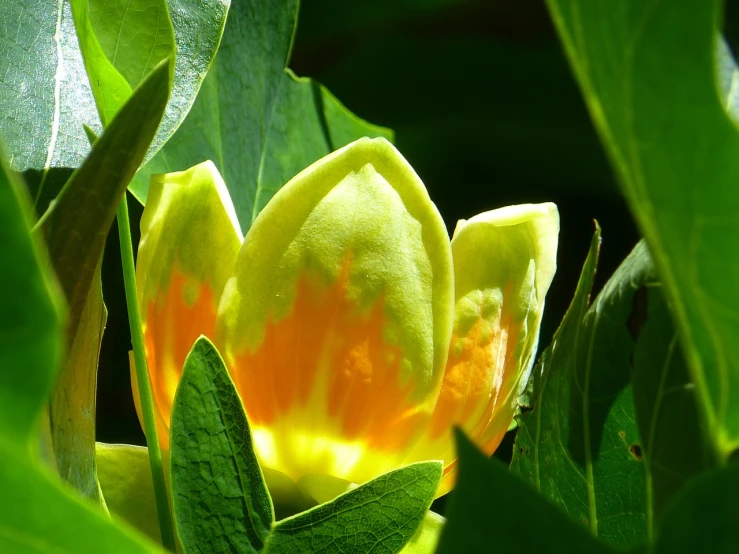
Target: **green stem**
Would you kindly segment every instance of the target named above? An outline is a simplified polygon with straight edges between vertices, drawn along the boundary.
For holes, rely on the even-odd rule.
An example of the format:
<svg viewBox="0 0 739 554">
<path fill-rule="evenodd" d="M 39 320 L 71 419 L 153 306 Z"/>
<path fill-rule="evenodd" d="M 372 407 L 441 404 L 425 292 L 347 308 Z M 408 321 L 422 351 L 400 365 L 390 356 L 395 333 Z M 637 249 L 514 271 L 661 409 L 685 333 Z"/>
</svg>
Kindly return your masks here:
<svg viewBox="0 0 739 554">
<path fill-rule="evenodd" d="M 144 341 L 137 295 L 133 251 L 126 195 L 124 195 L 117 212 L 117 216 L 126 299 L 140 401 L 148 447 L 148 452 L 153 481 L 156 505 L 163 546 L 174 553 L 175 545 L 160 448 L 157 434 L 151 386 L 144 348 Z"/>
</svg>

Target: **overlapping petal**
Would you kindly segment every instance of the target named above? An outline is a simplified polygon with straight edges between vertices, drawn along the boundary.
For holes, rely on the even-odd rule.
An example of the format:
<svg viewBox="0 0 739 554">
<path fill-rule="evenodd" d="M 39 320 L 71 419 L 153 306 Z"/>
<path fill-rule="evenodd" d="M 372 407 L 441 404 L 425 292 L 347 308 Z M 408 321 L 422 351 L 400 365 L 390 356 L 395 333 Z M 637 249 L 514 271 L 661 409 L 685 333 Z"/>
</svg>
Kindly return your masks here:
<svg viewBox="0 0 739 554">
<path fill-rule="evenodd" d="M 439 491 L 440 496 L 452 486 L 454 452 L 450 430 L 457 424 L 489 455 L 497 448 L 515 413 L 518 398 L 528 380 L 535 356 L 545 296 L 555 272 L 559 218 L 555 204 L 512 206 L 484 213 L 459 223 L 452 241 L 455 276 L 455 321 L 445 375 L 437 404 L 427 431 L 411 455 L 411 459 L 441 459 L 447 462 L 447 471 Z"/>
<path fill-rule="evenodd" d="M 417 175 L 385 139 L 362 139 L 326 157 L 295 177 L 273 198 L 251 227 L 219 306 L 217 339 L 246 409 L 264 465 L 282 471 L 295 480 L 310 474 L 326 474 L 360 483 L 397 466 L 406 449 L 415 441 L 435 404 L 445 364 L 453 316 L 453 300 L 451 251 L 443 221 Z"/>
<path fill-rule="evenodd" d="M 148 364 L 161 444 L 166 449 L 169 441 L 169 420 L 174 395 L 185 359 L 192 345 L 200 335 L 214 336 L 217 305 L 224 287 L 232 272 L 234 263 L 242 242 L 242 236 L 227 189 L 214 165 L 210 162 L 205 162 L 185 171 L 152 177 L 147 204 L 141 222 L 141 236 L 137 264 L 137 282 Z M 132 383 L 136 387 L 135 371 L 131 371 Z M 136 389 L 133 394 L 138 401 Z"/>
</svg>

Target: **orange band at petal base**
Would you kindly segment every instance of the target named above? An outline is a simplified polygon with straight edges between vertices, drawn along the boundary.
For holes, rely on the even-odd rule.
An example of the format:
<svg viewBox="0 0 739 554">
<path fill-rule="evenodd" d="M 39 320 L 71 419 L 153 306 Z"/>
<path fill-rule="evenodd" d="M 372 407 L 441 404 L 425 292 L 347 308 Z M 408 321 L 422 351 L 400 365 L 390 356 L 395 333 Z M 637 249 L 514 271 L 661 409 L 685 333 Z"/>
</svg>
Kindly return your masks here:
<svg viewBox="0 0 739 554">
<path fill-rule="evenodd" d="M 154 403 L 159 414 L 157 418 L 160 444 L 163 449 L 167 449 L 169 445 L 169 421 L 176 388 L 180 378 L 186 357 L 194 343 L 201 334 L 213 339 L 216 317 L 216 300 L 208 282 L 197 284 L 174 267 L 168 288 L 161 296 L 159 302 L 149 302 L 146 308 L 146 317 L 143 327 L 147 359 Z"/>
<path fill-rule="evenodd" d="M 263 343 L 254 351 L 238 355 L 230 369 L 251 423 L 269 433 L 278 443 L 279 459 L 272 462 L 282 471 L 296 478 L 314 472 L 325 472 L 326 458 L 336 458 L 338 476 L 359 482 L 352 477 L 358 470 L 355 464 L 358 452 L 375 451 L 380 455 L 401 453 L 416 434 L 424 418 L 412 397 L 413 381 L 401 382 L 401 349 L 385 340 L 387 322 L 382 297 L 364 314 L 346 295 L 349 262 L 345 264 L 333 285 L 327 286 L 305 272 L 299 277 L 292 311 L 280 321 L 267 323 Z"/>
</svg>

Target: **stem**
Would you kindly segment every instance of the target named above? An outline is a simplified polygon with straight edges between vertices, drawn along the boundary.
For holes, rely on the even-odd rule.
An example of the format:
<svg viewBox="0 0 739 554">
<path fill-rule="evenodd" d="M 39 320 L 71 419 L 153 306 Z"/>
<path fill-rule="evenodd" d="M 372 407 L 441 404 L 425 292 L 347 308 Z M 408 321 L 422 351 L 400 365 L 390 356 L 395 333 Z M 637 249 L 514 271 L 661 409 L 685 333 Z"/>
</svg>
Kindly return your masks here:
<svg viewBox="0 0 739 554">
<path fill-rule="evenodd" d="M 153 481 L 157 512 L 163 546 L 174 553 L 175 549 L 174 536 L 160 449 L 156 428 L 154 408 L 152 398 L 151 386 L 144 347 L 144 341 L 137 295 L 133 251 L 127 203 L 127 196 L 125 193 L 119 205 L 117 215 L 125 292 L 134 357 L 136 374 L 140 396 L 140 401 L 144 424 L 144 429 L 147 440 L 149 460 Z"/>
</svg>

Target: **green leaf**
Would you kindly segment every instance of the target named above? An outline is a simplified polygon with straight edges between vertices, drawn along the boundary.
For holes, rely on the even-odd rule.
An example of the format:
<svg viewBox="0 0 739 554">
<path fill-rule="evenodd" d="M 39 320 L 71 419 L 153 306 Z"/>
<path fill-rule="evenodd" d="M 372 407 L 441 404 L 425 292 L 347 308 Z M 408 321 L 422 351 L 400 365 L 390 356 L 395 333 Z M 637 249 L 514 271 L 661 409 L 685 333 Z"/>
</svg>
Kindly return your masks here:
<svg viewBox="0 0 739 554">
<path fill-rule="evenodd" d="M 111 513 L 123 519 L 156 542 L 161 544 L 161 535 L 158 523 L 152 477 L 147 449 L 146 447 L 117 444 L 96 443 L 96 451 L 97 473 L 105 502 Z"/>
<path fill-rule="evenodd" d="M 189 553 L 225 551 L 248 553 L 261 550 L 274 518 L 272 504 L 254 451 L 249 426 L 239 397 L 219 353 L 208 339 L 201 336 L 195 343 L 187 357 L 175 397 L 171 420 L 171 478 L 175 522 L 184 550 Z"/>
<path fill-rule="evenodd" d="M 138 554 L 157 551 L 129 531 L 115 526 L 100 512 L 76 499 L 41 467 L 32 448 L 36 426 L 42 414 L 60 362 L 63 343 L 60 298 L 52 289 L 53 278 L 48 272 L 48 264 L 31 234 L 30 204 L 22 183 L 0 162 L 0 266 L 4 268 L 0 275 L 0 368 L 0 473 L 2 495 L 0 507 L 0 551 L 19 554 L 49 552 L 88 554 L 110 552 Z"/>
<path fill-rule="evenodd" d="M 70 323 L 68 335 L 73 338 L 80 323 L 81 315 L 105 241 L 119 202 L 136 170 L 142 161 L 157 128 L 166 104 L 169 91 L 169 63 L 165 62 L 158 67 L 137 90 L 95 144 L 89 156 L 82 165 L 71 177 L 60 194 L 52 209 L 43 220 L 42 225 L 51 259 L 55 267 L 59 282 L 70 307 Z"/>
<path fill-rule="evenodd" d="M 100 44 L 93 28 L 89 15 L 88 0 L 70 0 L 76 30 L 87 73 L 100 118 L 104 126 L 111 122 L 116 114 L 131 95 L 133 89 L 107 57 Z"/>
<path fill-rule="evenodd" d="M 370 125 L 347 111 L 326 89 L 307 79 L 298 79 L 286 68 L 297 12 L 297 0 L 251 2 L 238 0 L 231 8 L 219 53 L 188 116 L 173 137 L 140 173 L 132 186 L 132 193 L 143 202 L 147 199 L 148 175 L 183 170 L 209 159 L 215 163 L 227 185 L 244 233 L 248 230 L 257 214 L 275 192 L 293 176 L 316 160 L 362 136 L 393 136 L 389 130 Z M 260 13 L 264 24 L 259 26 L 252 25 L 251 13 Z"/>
<path fill-rule="evenodd" d="M 62 554 L 98 554 L 102 552 L 114 552 L 118 554 L 151 554 L 163 552 L 141 536 L 126 528 L 116 525 L 102 513 L 81 500 L 48 475 L 46 471 L 14 450 L 3 446 L 0 450 L 3 462 L 0 466 L 0 485 L 3 491 L 3 501 L 0 505 L 0 551 L 16 554 L 38 554 L 52 552 Z"/>
<path fill-rule="evenodd" d="M 4 155 L 0 154 L 0 265 L 3 269 L 0 273 L 0 370 L 0 442 L 13 449 L 22 444 L 27 448 L 40 414 L 45 404 L 62 357 L 63 344 L 62 325 L 63 302 L 52 290 L 53 277 L 48 273 L 47 262 L 36 240 L 30 236 L 31 220 L 26 193 L 20 180 L 5 166 Z"/>
<path fill-rule="evenodd" d="M 620 179 L 621 185 L 651 252 L 683 342 L 687 360 L 704 414 L 705 423 L 724 456 L 739 446 L 739 298 L 739 257 L 735 256 L 739 248 L 739 191 L 735 185 L 739 179 L 739 133 L 727 110 L 728 101 L 718 89 L 716 51 L 723 4 L 720 0 L 592 2 L 585 0 L 548 0 L 548 5 L 591 114 Z"/>
<path fill-rule="evenodd" d="M 133 90 L 160 63 L 174 54 L 175 44 L 173 25 L 169 15 L 166 0 L 89 0 L 89 21 L 102 52 Z M 73 4 L 88 4 L 88 0 L 72 0 Z M 202 2 L 202 4 L 211 4 L 214 2 Z"/>
<path fill-rule="evenodd" d="M 572 522 L 560 511 L 506 470 L 498 461 L 487 458 L 457 429 L 456 437 L 459 471 L 458 481 L 450 499 L 447 514 L 447 523 L 443 529 L 437 554 L 455 554 L 459 552 L 514 552 L 523 554 L 543 552 L 549 553 L 586 554 L 608 553 L 613 551 L 589 535 L 583 527 Z M 581 283 L 586 289 L 590 287 L 587 271 L 594 268 L 595 259 L 591 257 L 586 264 Z M 571 308 L 576 308 L 579 300 L 577 296 Z"/>
<path fill-rule="evenodd" d="M 230 0 L 209 0 L 205 2 L 194 0 L 120 0 L 112 2 L 108 0 L 89 0 L 89 16 L 81 17 L 78 26 L 86 25 L 98 46 L 82 50 L 86 57 L 95 57 L 98 50 L 127 87 L 129 95 L 157 65 L 167 57 L 174 56 L 172 93 L 159 129 L 147 154 L 147 159 L 152 157 L 172 135 L 182 122 L 190 109 L 218 49 L 226 20 Z M 74 0 L 73 5 L 78 6 L 87 5 L 88 0 Z M 113 84 L 119 77 L 113 77 Z"/>
<path fill-rule="evenodd" d="M 646 491 L 646 511 L 649 536 L 653 536 L 656 525 L 670 500 L 690 478 L 716 465 L 715 449 L 709 442 L 711 437 L 702 426 L 697 396 L 684 357 L 679 338 L 659 284 L 654 284 L 642 290 L 639 300 L 641 317 L 645 319 L 634 350 L 632 380 L 637 420 L 641 436 L 645 463 L 649 479 Z M 644 247 L 645 263 L 652 264 Z"/>
<path fill-rule="evenodd" d="M 592 534 L 614 545 L 633 545 L 645 537 L 645 474 L 630 382 L 631 359 L 634 343 L 628 325 L 631 316 L 634 294 L 651 276 L 639 262 L 646 249 L 638 246 L 614 274 L 589 309 L 587 304 L 596 250 L 592 249 L 575 298 L 549 349 L 543 354 L 537 373 L 541 372 L 540 382 L 534 384 L 533 410 L 520 418 L 520 428 L 515 443 L 512 471 L 531 483 L 549 499 L 564 510 L 577 523 L 589 528 Z"/>
<path fill-rule="evenodd" d="M 4 0 L 0 5 L 0 91 L 3 114 L 0 118 L 0 134 L 6 136 L 11 168 L 24 173 L 38 213 L 43 213 L 75 169 L 80 166 L 90 148 L 82 125 L 88 126 L 100 135 L 101 127 L 95 101 L 86 72 L 72 15 L 71 3 L 67 1 L 26 0 L 19 2 Z M 177 46 L 172 95 L 159 130 L 149 152 L 149 158 L 170 137 L 185 117 L 215 56 L 225 22 L 228 0 L 169 0 L 168 4 Z M 158 28 L 169 23 L 153 21 L 152 8 L 161 13 L 161 0 L 150 0 L 149 9 L 141 12 L 120 12 L 124 2 L 106 2 L 91 0 L 92 30 L 100 33 L 105 48 L 109 48 L 112 35 L 123 23 L 118 17 L 145 25 L 140 30 L 147 40 L 121 42 L 115 61 L 127 60 L 134 52 L 142 56 Z M 107 68 L 112 73 L 132 71 L 136 67 L 154 67 L 162 51 L 158 46 L 151 50 L 151 59 L 137 59 L 137 64 L 126 64 L 118 68 L 109 62 Z M 141 77 L 131 80 L 135 86 Z M 134 29 L 126 23 L 125 30 Z"/>
<path fill-rule="evenodd" d="M 95 475 L 95 398 L 98 358 L 105 318 L 100 279 L 100 265 L 104 244 L 119 202 L 136 170 L 139 166 L 153 137 L 167 101 L 169 82 L 169 64 L 164 63 L 152 73 L 125 105 L 94 146 L 89 156 L 66 184 L 57 201 L 41 223 L 60 288 L 70 307 L 70 317 L 67 333 L 68 356 L 53 392 L 50 407 L 51 436 L 60 475 L 87 497 L 99 500 L 99 490 Z"/>
<path fill-rule="evenodd" d="M 736 531 L 736 515 L 739 511 L 739 466 L 732 464 L 727 467 L 712 471 L 693 480 L 678 494 L 665 510 L 664 518 L 654 550 L 655 554 L 691 553 L 714 553 L 729 554 L 739 551 L 739 535 Z"/>
<path fill-rule="evenodd" d="M 266 542 L 265 553 L 272 554 L 302 552 L 325 553 L 360 552 L 398 552 L 413 538 L 433 499 L 441 479 L 443 466 L 441 462 L 430 461 L 417 463 L 386 473 L 327 502 L 300 514 L 281 521 L 275 525 Z"/>
<path fill-rule="evenodd" d="M 97 266 L 80 318 L 80 326 L 71 341 L 49 403 L 49 425 L 56 469 L 61 478 L 73 487 L 83 496 L 98 502 L 104 506 L 96 474 L 95 441 L 96 393 L 98 360 L 108 312 L 103 302 L 100 265 Z"/>
<path fill-rule="evenodd" d="M 80 52 L 69 1 L 27 0 L 22 1 L 3 0 L 0 11 L 0 99 L 3 110 L 0 119 L 0 134 L 5 137 L 11 169 L 26 173 L 26 179 L 34 195 L 38 213 L 42 213 L 74 169 L 80 165 L 90 148 L 83 129 L 85 123 L 99 133 L 101 129 L 94 101 Z"/>
</svg>

